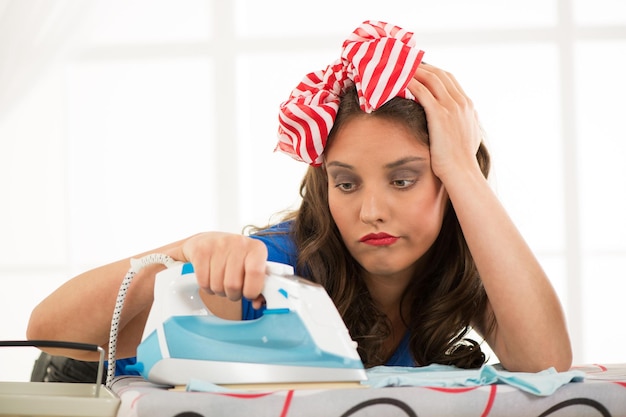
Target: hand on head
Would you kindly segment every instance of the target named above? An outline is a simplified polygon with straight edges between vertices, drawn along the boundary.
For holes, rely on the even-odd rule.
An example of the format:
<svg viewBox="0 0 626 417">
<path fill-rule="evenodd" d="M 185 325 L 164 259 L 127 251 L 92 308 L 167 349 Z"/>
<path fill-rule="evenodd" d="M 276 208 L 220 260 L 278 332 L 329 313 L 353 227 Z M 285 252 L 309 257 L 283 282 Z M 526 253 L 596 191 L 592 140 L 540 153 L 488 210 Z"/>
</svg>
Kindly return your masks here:
<svg viewBox="0 0 626 417">
<path fill-rule="evenodd" d="M 447 177 L 455 172 L 462 172 L 466 170 L 479 168 L 476 159 L 476 155 L 482 139 L 482 134 L 478 118 L 471 99 L 465 93 L 453 75 L 432 65 L 422 63 L 416 71 L 413 78 L 408 84 L 408 88 L 420 104 L 424 107 L 427 119 L 430 143 L 431 165 L 434 173 L 445 183 Z"/>
</svg>

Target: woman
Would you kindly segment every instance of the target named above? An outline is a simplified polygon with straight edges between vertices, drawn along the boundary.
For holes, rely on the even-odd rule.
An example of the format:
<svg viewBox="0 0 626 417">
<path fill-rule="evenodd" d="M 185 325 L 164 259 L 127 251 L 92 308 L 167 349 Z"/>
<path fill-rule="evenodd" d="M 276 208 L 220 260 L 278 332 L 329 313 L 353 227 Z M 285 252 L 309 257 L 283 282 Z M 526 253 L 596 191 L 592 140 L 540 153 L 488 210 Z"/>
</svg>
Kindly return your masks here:
<svg viewBox="0 0 626 417">
<path fill-rule="evenodd" d="M 411 32 L 380 22 L 365 22 L 345 41 L 341 59 L 324 70 L 309 74 L 280 108 L 279 149 L 311 165 L 301 185 L 302 206 L 282 223 L 247 236 L 215 232 L 202 233 L 150 252 L 159 252 L 193 264 L 205 303 L 214 314 L 229 319 L 251 319 L 259 316 L 266 259 L 295 265 L 297 273 L 324 285 L 344 319 L 366 366 L 389 365 L 419 366 L 434 363 L 451 364 L 461 367 L 478 367 L 486 361 L 478 343 L 464 338 L 471 327 L 484 337 L 504 367 L 512 371 L 532 372 L 554 367 L 562 372 L 571 366 L 571 348 L 561 305 L 546 275 L 487 183 L 489 160 L 473 105 L 451 74 L 421 62 L 422 51 L 415 49 Z M 129 266 L 128 258 L 84 273 L 67 282 L 34 309 L 28 329 L 28 338 L 73 340 L 107 346 L 111 314 L 120 282 Z M 151 305 L 154 276 L 162 267 L 152 266 L 141 270 L 128 291 L 117 343 L 117 357 L 134 357 Z M 77 357 L 78 352 L 55 352 Z M 95 359 L 84 353 L 78 359 Z"/>
</svg>

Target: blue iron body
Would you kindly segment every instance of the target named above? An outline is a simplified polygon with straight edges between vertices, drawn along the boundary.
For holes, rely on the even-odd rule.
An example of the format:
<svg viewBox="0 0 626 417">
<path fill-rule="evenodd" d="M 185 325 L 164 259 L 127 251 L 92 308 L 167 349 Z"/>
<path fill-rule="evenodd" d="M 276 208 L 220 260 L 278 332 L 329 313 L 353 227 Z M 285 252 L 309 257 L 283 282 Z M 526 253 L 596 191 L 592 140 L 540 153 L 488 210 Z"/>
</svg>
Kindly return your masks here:
<svg viewBox="0 0 626 417">
<path fill-rule="evenodd" d="M 197 281 L 191 264 L 179 263 L 158 274 L 155 280 L 155 298 L 142 340 L 137 351 L 137 363 L 134 368 L 150 381 L 172 385 L 187 385 L 192 379 L 202 380 L 216 384 L 246 384 L 320 382 L 358 382 L 366 380 L 365 370 L 347 329 L 330 298 L 323 287 L 292 275 L 291 266 L 269 263 L 263 292 L 267 307 L 262 317 L 254 320 L 235 321 L 218 318 L 208 311 L 199 297 Z"/>
</svg>

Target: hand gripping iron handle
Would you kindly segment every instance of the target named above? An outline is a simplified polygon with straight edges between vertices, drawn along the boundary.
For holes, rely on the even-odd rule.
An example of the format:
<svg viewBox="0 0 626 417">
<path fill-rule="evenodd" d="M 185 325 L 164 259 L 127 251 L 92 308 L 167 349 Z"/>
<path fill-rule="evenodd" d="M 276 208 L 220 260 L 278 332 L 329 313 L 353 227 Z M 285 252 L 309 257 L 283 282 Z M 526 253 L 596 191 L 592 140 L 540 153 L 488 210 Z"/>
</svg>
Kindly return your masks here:
<svg viewBox="0 0 626 417">
<path fill-rule="evenodd" d="M 190 263 L 177 262 L 172 266 L 158 274 L 155 281 L 154 298 L 160 304 L 159 309 L 162 317 L 194 315 L 212 315 L 205 305 L 199 295 L 199 288 L 193 267 Z M 293 275 L 293 269 L 290 265 L 268 262 L 264 288 L 262 292 L 266 300 L 266 305 L 268 309 L 288 308 L 285 304 L 284 298 L 280 294 L 276 285 L 272 285 L 272 275 L 289 276 Z"/>
</svg>

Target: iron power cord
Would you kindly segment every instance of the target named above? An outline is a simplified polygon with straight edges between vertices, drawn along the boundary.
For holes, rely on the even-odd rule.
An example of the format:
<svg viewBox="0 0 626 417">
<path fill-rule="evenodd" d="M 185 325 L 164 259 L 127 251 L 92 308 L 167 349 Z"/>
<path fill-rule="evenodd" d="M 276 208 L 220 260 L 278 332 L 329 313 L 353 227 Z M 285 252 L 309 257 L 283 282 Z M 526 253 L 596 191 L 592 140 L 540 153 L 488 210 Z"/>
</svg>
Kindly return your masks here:
<svg viewBox="0 0 626 417">
<path fill-rule="evenodd" d="M 117 339 L 119 331 L 119 325 L 123 307 L 128 289 L 135 275 L 142 269 L 147 266 L 157 264 L 161 264 L 169 267 L 177 262 L 166 254 L 156 254 L 150 254 L 138 259 L 131 259 L 131 267 L 126 274 L 119 289 L 113 314 L 111 324 L 109 340 L 108 365 L 107 372 L 106 386 L 110 388 L 115 376 L 116 364 L 116 355 Z"/>
</svg>

